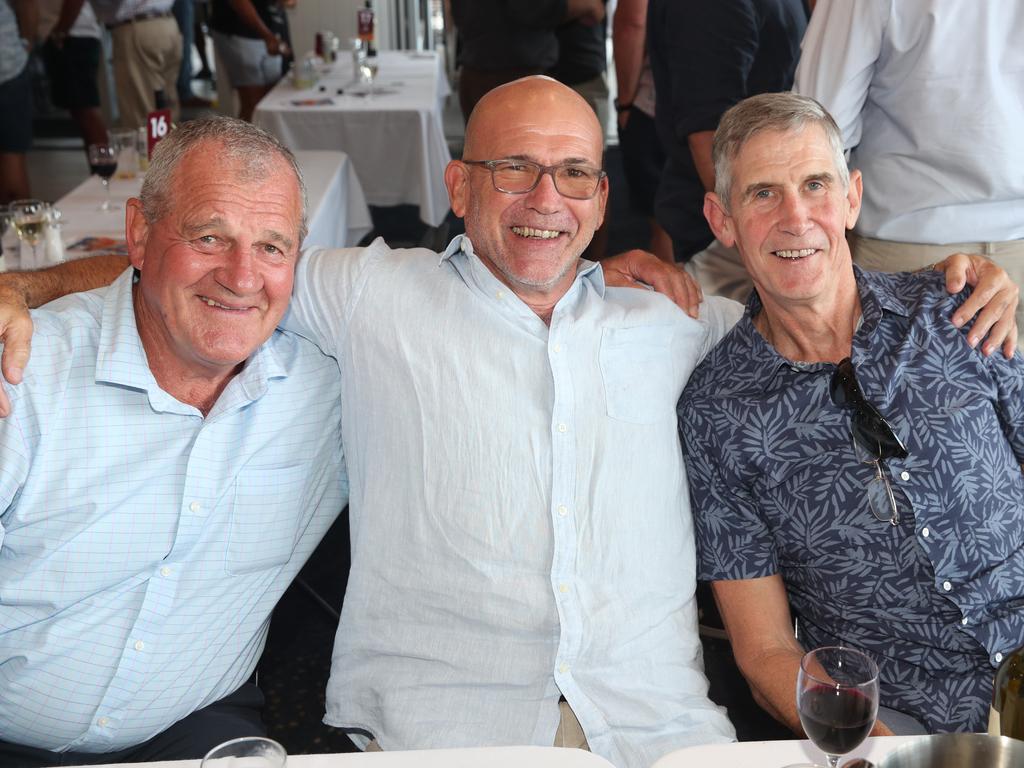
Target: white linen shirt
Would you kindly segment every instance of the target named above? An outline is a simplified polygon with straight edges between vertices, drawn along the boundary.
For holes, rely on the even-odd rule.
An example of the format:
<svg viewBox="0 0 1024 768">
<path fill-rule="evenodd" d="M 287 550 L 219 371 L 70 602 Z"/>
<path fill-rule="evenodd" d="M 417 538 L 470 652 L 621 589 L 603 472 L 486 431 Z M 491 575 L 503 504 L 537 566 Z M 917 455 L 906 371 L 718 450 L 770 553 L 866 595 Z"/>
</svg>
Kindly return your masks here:
<svg viewBox="0 0 1024 768">
<path fill-rule="evenodd" d="M 894 241 L 935 244 L 1008 241 L 1024 238 L 1024 45 L 1024 1 L 1008 0 L 819 0 L 805 35 L 794 90 L 820 101 L 838 122 L 847 149 L 851 149 L 850 166 L 864 173 L 863 208 L 855 231 L 869 237 Z"/>
<path fill-rule="evenodd" d="M 428 250 L 390 250 L 380 239 L 365 249 L 307 252 L 300 263 L 287 328 L 303 333 L 340 360 L 345 442 L 351 488 L 352 563 L 327 693 L 327 724 L 371 733 L 385 750 L 554 743 L 560 691 L 574 708 L 593 751 L 620 766 L 646 766 L 669 751 L 691 744 L 729 741 L 735 734 L 723 711 L 708 700 L 696 623 L 694 541 L 675 415 L 675 405 L 690 371 L 741 314 L 740 306 L 709 298 L 700 322 L 691 319 L 664 297 L 644 290 L 606 288 L 599 267 L 584 261 L 571 288 L 555 307 L 549 328 L 473 254 L 469 239 L 458 237 L 442 256 Z"/>
<path fill-rule="evenodd" d="M 296 336 L 276 331 L 228 384 L 207 417 L 161 390 L 151 372 L 134 322 L 130 269 L 105 291 L 62 298 L 60 311 L 34 311 L 33 359 L 20 386 L 10 388 L 13 414 L 0 422 L 0 740 L 56 751 L 110 752 L 142 743 L 194 711 L 231 693 L 249 678 L 262 651 L 273 607 L 347 501 L 341 445 L 339 382 L 336 363 Z"/>
</svg>

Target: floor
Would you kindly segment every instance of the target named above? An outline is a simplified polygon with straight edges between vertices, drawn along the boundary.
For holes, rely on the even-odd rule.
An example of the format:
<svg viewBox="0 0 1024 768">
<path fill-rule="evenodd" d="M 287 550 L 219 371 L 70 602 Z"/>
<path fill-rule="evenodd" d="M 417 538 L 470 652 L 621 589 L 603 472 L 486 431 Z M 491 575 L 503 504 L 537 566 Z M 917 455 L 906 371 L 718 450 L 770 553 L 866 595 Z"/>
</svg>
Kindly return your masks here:
<svg viewBox="0 0 1024 768">
<path fill-rule="evenodd" d="M 322 724 L 325 685 L 329 672 L 331 647 L 349 568 L 347 517 L 343 514 L 277 608 L 267 646 L 259 668 L 260 684 L 267 696 L 266 720 L 271 734 L 293 754 L 351 751 L 355 749 L 345 734 Z M 74 138 L 72 124 L 57 112 L 37 121 L 36 146 L 28 156 L 33 195 L 49 201 L 59 199 L 89 175 L 80 140 Z M 727 642 L 712 638 L 704 639 L 705 664 L 714 701 L 726 706 L 742 740 L 787 738 L 789 734 L 756 706 L 738 672 Z M 608 254 L 643 246 L 646 239 L 647 223 L 628 209 L 620 153 L 612 140 L 605 158 L 611 186 L 608 216 Z M 372 209 L 376 232 L 393 245 L 425 244 L 439 249 L 449 236 L 461 231 L 461 222 L 451 216 L 439 229 L 430 228 L 418 221 L 415 208 Z M 445 113 L 445 124 L 454 157 L 462 151 L 462 119 L 453 96 Z M 196 81 L 197 92 L 209 94 L 209 83 Z M 186 119 L 199 113 L 186 111 Z"/>
</svg>

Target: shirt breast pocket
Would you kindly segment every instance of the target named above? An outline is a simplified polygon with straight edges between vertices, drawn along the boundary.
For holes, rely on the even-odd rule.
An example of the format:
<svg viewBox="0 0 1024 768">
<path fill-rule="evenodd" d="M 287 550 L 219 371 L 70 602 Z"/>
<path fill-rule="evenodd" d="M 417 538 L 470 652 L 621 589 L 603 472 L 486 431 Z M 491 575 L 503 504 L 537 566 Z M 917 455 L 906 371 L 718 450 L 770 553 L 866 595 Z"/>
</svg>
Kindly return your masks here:
<svg viewBox="0 0 1024 768">
<path fill-rule="evenodd" d="M 299 507 L 303 502 L 303 492 L 308 465 L 300 464 L 286 467 L 248 467 L 240 472 L 236 478 L 225 562 L 226 572 L 233 574 L 244 574 L 277 567 L 286 564 L 294 550 L 300 520 L 304 513 Z"/>
<path fill-rule="evenodd" d="M 672 341 L 676 330 L 674 326 L 645 326 L 629 328 L 603 328 L 599 355 L 601 372 L 605 390 L 607 413 L 610 418 L 632 423 L 650 424 L 662 419 L 673 419 L 680 388 L 672 358 Z"/>
</svg>

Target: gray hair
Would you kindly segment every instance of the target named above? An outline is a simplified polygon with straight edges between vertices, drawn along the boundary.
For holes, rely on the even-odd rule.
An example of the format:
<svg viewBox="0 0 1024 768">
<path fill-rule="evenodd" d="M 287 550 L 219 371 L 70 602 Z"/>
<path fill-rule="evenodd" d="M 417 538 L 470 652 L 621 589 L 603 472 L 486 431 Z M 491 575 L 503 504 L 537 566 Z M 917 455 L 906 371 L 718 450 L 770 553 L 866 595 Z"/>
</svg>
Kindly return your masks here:
<svg viewBox="0 0 1024 768">
<path fill-rule="evenodd" d="M 712 155 L 715 173 L 715 191 L 726 211 L 730 211 L 730 204 L 732 163 L 745 144 L 758 132 L 766 130 L 785 132 L 792 131 L 799 132 L 809 125 L 818 125 L 823 129 L 831 149 L 836 170 L 844 189 L 849 188 L 849 171 L 845 157 L 841 132 L 831 115 L 814 99 L 788 92 L 762 94 L 744 99 L 725 112 L 714 135 Z"/>
<path fill-rule="evenodd" d="M 195 147 L 206 142 L 217 143 L 222 149 L 221 155 L 242 164 L 242 178 L 249 182 L 265 180 L 275 156 L 286 162 L 293 172 L 299 187 L 301 202 L 301 215 L 299 229 L 299 247 L 307 234 L 307 206 L 305 186 L 293 153 L 273 136 L 248 122 L 224 116 L 214 116 L 185 122 L 170 132 L 155 147 L 149 168 L 145 175 L 140 197 L 145 218 L 150 223 L 158 221 L 168 214 L 174 197 L 173 182 L 175 173 L 182 159 Z M 179 190 L 186 195 L 188 190 Z"/>
</svg>

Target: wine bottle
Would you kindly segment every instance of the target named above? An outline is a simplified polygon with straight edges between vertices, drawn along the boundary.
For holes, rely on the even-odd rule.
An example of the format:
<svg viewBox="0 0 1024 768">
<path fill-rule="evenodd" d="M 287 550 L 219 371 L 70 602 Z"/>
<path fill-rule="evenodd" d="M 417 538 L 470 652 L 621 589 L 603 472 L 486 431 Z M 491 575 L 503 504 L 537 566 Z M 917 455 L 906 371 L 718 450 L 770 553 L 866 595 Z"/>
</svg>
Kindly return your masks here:
<svg viewBox="0 0 1024 768">
<path fill-rule="evenodd" d="M 357 10 L 357 22 L 358 38 L 363 42 L 368 54 L 372 56 L 376 54 L 375 47 L 375 15 L 372 5 L 371 0 L 365 0 L 365 7 Z"/>
<path fill-rule="evenodd" d="M 1001 663 L 994 678 L 993 695 L 988 730 L 991 735 L 1002 735 L 1024 740 L 1024 646 L 1006 656 Z"/>
</svg>

